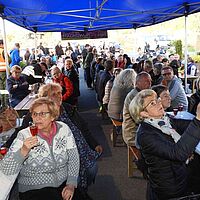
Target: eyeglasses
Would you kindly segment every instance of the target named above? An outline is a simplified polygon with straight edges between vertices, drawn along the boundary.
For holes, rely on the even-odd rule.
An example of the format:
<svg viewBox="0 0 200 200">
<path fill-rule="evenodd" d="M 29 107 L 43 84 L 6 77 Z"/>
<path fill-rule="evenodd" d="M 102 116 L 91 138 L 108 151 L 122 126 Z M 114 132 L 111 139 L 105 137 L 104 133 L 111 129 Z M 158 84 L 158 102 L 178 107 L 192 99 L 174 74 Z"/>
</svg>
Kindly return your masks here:
<svg viewBox="0 0 200 200">
<path fill-rule="evenodd" d="M 144 110 L 149 106 L 152 106 L 153 107 L 157 105 L 161 100 L 161 99 L 159 96 L 157 99 L 150 101 L 147 105 L 143 107 L 143 111 Z"/>
<path fill-rule="evenodd" d="M 32 115 L 33 118 L 38 116 L 44 118 L 46 118 L 49 113 L 50 115 L 50 112 L 42 112 L 36 113 L 38 112 L 33 112 Z"/>
</svg>

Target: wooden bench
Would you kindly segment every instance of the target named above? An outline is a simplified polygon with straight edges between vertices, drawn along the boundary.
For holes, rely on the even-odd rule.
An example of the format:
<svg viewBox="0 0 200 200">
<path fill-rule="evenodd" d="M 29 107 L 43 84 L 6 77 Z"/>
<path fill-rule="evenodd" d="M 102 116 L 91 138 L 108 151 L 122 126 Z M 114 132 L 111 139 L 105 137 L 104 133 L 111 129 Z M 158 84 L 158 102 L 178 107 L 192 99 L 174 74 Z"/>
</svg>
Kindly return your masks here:
<svg viewBox="0 0 200 200">
<path fill-rule="evenodd" d="M 135 161 L 138 161 L 140 158 L 141 157 L 140 152 L 135 146 L 127 146 L 128 152 L 128 175 L 129 179 L 131 177 L 133 177 L 135 169 L 137 169 L 137 166 L 135 165 Z"/>
</svg>

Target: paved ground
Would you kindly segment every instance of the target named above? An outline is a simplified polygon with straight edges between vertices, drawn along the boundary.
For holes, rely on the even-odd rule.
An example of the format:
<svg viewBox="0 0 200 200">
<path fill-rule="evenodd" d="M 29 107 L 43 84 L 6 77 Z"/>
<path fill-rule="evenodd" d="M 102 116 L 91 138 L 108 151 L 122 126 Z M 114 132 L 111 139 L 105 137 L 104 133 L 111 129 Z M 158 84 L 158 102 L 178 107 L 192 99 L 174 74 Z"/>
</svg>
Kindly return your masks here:
<svg viewBox="0 0 200 200">
<path fill-rule="evenodd" d="M 96 183 L 89 188 L 89 193 L 91 197 L 95 200 L 145 200 L 146 182 L 138 171 L 135 172 L 135 177 L 131 178 L 127 177 L 127 147 L 112 147 L 110 138 L 110 134 L 112 130 L 112 126 L 109 120 L 102 120 L 101 116 L 98 112 L 95 94 L 94 90 L 88 90 L 85 83 L 83 79 L 82 71 L 81 70 L 80 77 L 81 95 L 79 103 L 79 110 L 83 118 L 87 121 L 90 128 L 94 136 L 104 148 L 104 152 L 98 163 L 99 168 L 98 175 L 96 179 Z"/>
</svg>

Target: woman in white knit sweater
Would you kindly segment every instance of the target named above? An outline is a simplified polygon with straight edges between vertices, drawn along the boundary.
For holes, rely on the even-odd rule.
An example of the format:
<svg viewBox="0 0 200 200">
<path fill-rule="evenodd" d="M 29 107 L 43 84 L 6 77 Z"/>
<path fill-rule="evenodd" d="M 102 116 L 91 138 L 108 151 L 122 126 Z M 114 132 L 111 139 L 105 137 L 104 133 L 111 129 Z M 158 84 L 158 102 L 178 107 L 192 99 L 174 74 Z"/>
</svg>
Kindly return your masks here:
<svg viewBox="0 0 200 200">
<path fill-rule="evenodd" d="M 14 141 L 9 151 L 1 162 L 0 165 L 0 169 L 5 175 L 10 175 L 19 173 L 18 179 L 18 183 L 20 195 L 20 200 L 63 200 L 72 200 L 74 189 L 77 185 L 77 181 L 79 170 L 79 157 L 76 145 L 71 131 L 67 125 L 61 122 L 56 122 L 55 120 L 59 114 L 56 104 L 52 101 L 45 98 L 40 98 L 35 100 L 30 109 L 33 121 L 37 127 L 38 131 L 37 136 L 32 136 L 29 127 L 20 131 L 17 137 Z"/>
</svg>

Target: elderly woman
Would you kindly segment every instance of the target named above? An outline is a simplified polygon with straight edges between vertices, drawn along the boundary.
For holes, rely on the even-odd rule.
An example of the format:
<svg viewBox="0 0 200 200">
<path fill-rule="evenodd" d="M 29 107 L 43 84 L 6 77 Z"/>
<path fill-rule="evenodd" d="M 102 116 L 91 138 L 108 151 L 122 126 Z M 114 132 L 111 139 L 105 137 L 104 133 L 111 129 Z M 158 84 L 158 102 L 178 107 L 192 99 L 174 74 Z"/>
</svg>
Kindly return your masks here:
<svg viewBox="0 0 200 200">
<path fill-rule="evenodd" d="M 16 174 L 19 172 L 18 181 L 20 196 L 20 200 L 41 200 L 39 199 L 48 200 L 72 200 L 74 189 L 77 185 L 77 181 L 79 169 L 79 156 L 73 135 L 69 127 L 64 123 L 55 121 L 59 114 L 57 106 L 54 102 L 45 98 L 41 98 L 34 101 L 30 109 L 30 112 L 34 123 L 37 128 L 37 135 L 33 136 L 29 127 L 20 131 L 17 137 L 14 141 L 9 151 L 0 164 L 1 171 L 7 175 Z"/>
<path fill-rule="evenodd" d="M 133 118 L 137 123 L 141 123 L 137 133 L 137 142 L 140 148 L 143 157 L 147 166 L 148 175 L 149 179 L 147 193 L 147 199 L 152 200 L 163 200 L 180 197 L 185 195 L 187 191 L 188 175 L 187 177 L 188 172 L 186 166 L 186 162 L 194 150 L 200 139 L 200 106 L 198 106 L 196 118 L 190 122 L 189 126 L 186 128 L 184 124 L 171 120 L 166 116 L 160 100 L 155 92 L 148 89 L 149 90 L 144 90 L 138 93 L 131 103 L 129 108 Z M 183 133 L 182 136 L 179 134 Z"/>
<path fill-rule="evenodd" d="M 39 90 L 39 97 L 47 97 L 53 100 L 59 106 L 59 110 L 60 114 L 58 119 L 68 125 L 72 131 L 79 152 L 80 160 L 79 182 L 76 192 L 77 199 L 90 199 L 87 193 L 87 189 L 90 184 L 94 181 L 97 173 L 97 165 L 96 160 L 101 154 L 103 150 L 102 148 L 92 136 L 85 122 L 75 110 L 68 104 L 62 102 L 61 91 L 62 91 L 61 87 L 57 84 L 52 83 L 47 85 L 42 86 Z"/>
<path fill-rule="evenodd" d="M 123 109 L 124 101 L 126 97 L 126 96 L 135 86 L 136 74 L 134 70 L 132 69 L 125 69 L 115 78 L 112 89 L 111 90 L 110 99 L 108 105 L 108 114 L 110 118 L 120 121 L 122 121 Z"/>
<path fill-rule="evenodd" d="M 14 107 L 24 98 L 28 95 L 30 91 L 28 90 L 29 86 L 28 81 L 27 83 L 25 79 L 22 75 L 21 77 L 21 71 L 22 73 L 21 67 L 17 65 L 14 65 L 11 69 L 11 75 L 7 80 L 7 90 L 9 91 L 10 97 L 10 102 L 12 107 Z"/>
<path fill-rule="evenodd" d="M 75 191 L 74 198 L 72 199 L 81 199 L 88 198 L 87 189 L 89 185 L 93 182 L 97 173 L 98 168 L 97 167 L 97 163 L 96 159 L 100 156 L 103 150 L 101 146 L 92 136 L 85 121 L 81 117 L 77 111 L 69 104 L 62 102 L 62 89 L 60 85 L 55 83 L 49 83 L 49 84 L 41 86 L 38 93 L 39 97 L 47 97 L 52 100 L 57 104 L 59 113 L 59 120 L 67 124 L 70 128 L 75 139 L 76 144 L 79 152 L 80 162 L 79 180 L 78 187 Z M 32 120 L 30 114 L 27 114 L 24 119 L 22 125 L 23 128 L 27 127 Z M 14 137 L 16 137 L 18 132 L 17 129 L 5 146 L 9 147 L 12 142 Z"/>
</svg>

